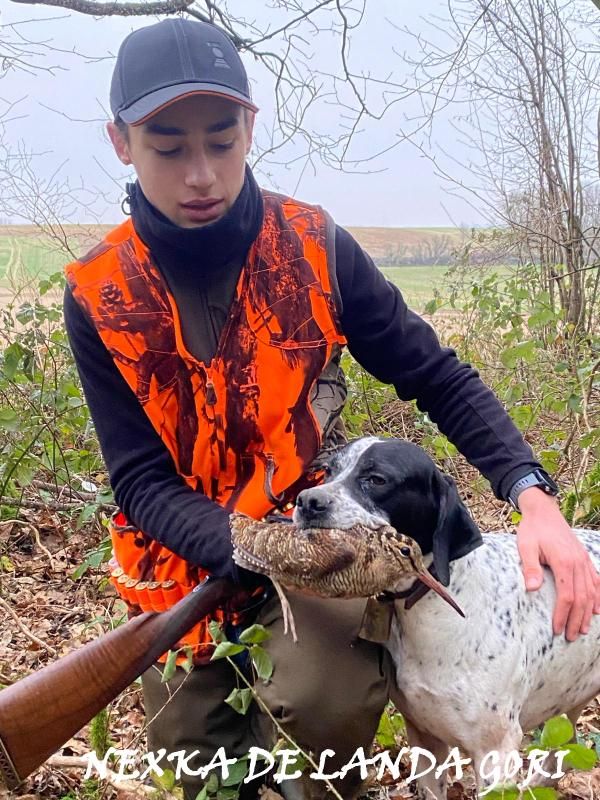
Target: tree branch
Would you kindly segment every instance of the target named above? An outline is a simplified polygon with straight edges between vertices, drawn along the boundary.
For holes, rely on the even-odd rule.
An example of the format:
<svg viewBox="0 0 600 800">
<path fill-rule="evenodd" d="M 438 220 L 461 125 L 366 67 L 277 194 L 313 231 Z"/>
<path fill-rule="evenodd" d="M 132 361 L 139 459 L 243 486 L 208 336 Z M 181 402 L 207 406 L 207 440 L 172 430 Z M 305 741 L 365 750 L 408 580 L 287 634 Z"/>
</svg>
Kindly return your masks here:
<svg viewBox="0 0 600 800">
<path fill-rule="evenodd" d="M 116 2 L 110 2 L 102 3 L 95 0 L 12 0 L 12 2 L 27 5 L 45 5 L 65 8 L 69 10 L 96 17 L 107 16 L 140 16 L 158 14 L 170 14 L 185 11 L 195 0 L 156 0 L 156 2 L 128 2 L 124 3 Z"/>
</svg>

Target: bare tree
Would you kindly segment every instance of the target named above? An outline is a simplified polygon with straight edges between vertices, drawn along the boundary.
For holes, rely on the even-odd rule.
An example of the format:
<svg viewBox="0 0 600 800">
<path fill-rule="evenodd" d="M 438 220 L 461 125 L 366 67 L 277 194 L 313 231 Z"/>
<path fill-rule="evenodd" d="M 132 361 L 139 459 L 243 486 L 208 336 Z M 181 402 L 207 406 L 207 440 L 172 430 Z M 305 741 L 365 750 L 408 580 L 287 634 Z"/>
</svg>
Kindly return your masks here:
<svg viewBox="0 0 600 800">
<path fill-rule="evenodd" d="M 44 5 L 94 17 L 178 14 L 215 23 L 228 32 L 239 51 L 253 56 L 258 65 L 259 80 L 269 82 L 275 102 L 275 120 L 261 116 L 255 129 L 255 148 L 252 166 L 277 186 L 273 173 L 282 173 L 282 166 L 300 182 L 305 172 L 324 164 L 337 169 L 368 172 L 377 153 L 361 144 L 361 156 L 354 155 L 353 144 L 365 121 L 380 119 L 407 92 L 390 74 L 373 75 L 354 63 L 351 51 L 352 36 L 363 23 L 367 0 L 276 0 L 260 19 L 251 18 L 245 0 L 148 0 L 141 2 L 101 2 L 97 0 L 12 0 L 21 7 Z M 46 241 L 65 249 L 65 255 L 80 249 L 78 241 L 69 242 L 75 229 L 65 229 L 64 222 L 80 220 L 83 207 L 90 219 L 98 218 L 111 202 L 87 180 L 86 187 L 73 185 L 65 176 L 69 169 L 60 157 L 52 164 L 53 153 L 34 153 L 26 142 L 16 143 L 11 123 L 20 113 L 20 105 L 10 109 L 0 95 L 0 218 L 35 224 Z M 67 60 L 46 32 L 35 37 L 37 20 L 23 19 L 20 23 L 0 25 L 0 80 L 21 69 L 31 73 L 64 69 Z M 101 120 L 74 120 L 58 104 L 60 100 L 44 97 L 43 106 L 66 117 L 76 126 Z M 75 41 L 63 52 L 81 57 L 82 63 L 115 56 L 107 53 L 79 53 Z M 115 195 L 122 192 L 123 177 L 109 174 L 103 164 L 98 166 L 113 185 Z M 332 104 L 340 110 L 336 117 L 330 113 Z M 89 19 L 89 26 L 97 24 L 97 20 Z"/>
<path fill-rule="evenodd" d="M 351 147 L 365 120 L 381 120 L 389 109 L 408 94 L 405 86 L 389 73 L 377 75 L 354 63 L 350 46 L 356 29 L 363 24 L 367 0 L 276 0 L 269 9 L 269 21 L 250 18 L 245 2 L 217 0 L 148 0 L 144 2 L 101 2 L 97 0 L 11 0 L 20 5 L 47 5 L 97 17 L 113 15 L 126 16 L 180 14 L 217 24 L 229 34 L 239 51 L 251 54 L 270 77 L 276 108 L 275 125 L 257 131 L 259 151 L 254 166 L 302 164 L 299 174 L 319 161 L 337 169 L 369 171 L 369 162 L 378 154 L 373 151 L 356 155 Z M 315 67 L 315 42 L 331 41 L 325 68 Z M 337 124 L 332 125 L 330 113 L 323 114 L 324 106 L 338 106 Z"/>
<path fill-rule="evenodd" d="M 598 295 L 599 234 L 596 114 L 600 98 L 600 60 L 597 46 L 600 21 L 594 9 L 579 0 L 449 0 L 449 25 L 435 24 L 435 39 L 417 39 L 422 55 L 412 62 L 416 86 L 420 87 L 427 126 L 438 109 L 460 109 L 453 115 L 456 140 L 448 157 L 435 160 L 439 173 L 451 181 L 454 191 L 469 196 L 478 209 L 485 209 L 490 223 L 504 227 L 508 248 L 520 261 L 540 264 L 542 282 L 571 326 L 582 331 L 591 329 Z M 429 154 L 428 142 L 422 140 L 417 146 Z"/>
</svg>

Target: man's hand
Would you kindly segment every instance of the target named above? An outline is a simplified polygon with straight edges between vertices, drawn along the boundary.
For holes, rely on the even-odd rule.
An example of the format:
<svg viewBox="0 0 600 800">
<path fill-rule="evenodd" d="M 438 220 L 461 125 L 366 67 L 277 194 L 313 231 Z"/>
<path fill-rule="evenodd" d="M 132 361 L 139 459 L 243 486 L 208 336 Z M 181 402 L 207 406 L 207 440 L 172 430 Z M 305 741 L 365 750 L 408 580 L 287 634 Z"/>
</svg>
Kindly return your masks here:
<svg viewBox="0 0 600 800">
<path fill-rule="evenodd" d="M 562 515 L 555 499 L 545 494 L 535 486 L 523 491 L 519 496 L 519 507 L 523 516 L 517 530 L 517 540 L 527 591 L 534 591 L 539 589 L 543 581 L 542 565 L 549 567 L 553 574 L 557 590 L 557 600 L 552 620 L 554 634 L 558 635 L 565 631 L 567 640 L 574 641 L 579 635 L 588 633 L 593 613 L 600 614 L 600 577 L 593 564 L 587 551 L 579 541 Z"/>
</svg>

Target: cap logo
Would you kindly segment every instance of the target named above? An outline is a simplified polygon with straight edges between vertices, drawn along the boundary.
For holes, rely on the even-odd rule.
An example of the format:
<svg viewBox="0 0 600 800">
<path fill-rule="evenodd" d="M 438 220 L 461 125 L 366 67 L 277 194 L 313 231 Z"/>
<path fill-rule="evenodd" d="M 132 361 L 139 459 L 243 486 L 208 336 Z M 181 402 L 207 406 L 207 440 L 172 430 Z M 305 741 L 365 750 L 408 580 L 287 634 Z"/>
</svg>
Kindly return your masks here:
<svg viewBox="0 0 600 800">
<path fill-rule="evenodd" d="M 215 60 L 212 66 L 220 68 L 231 69 L 231 67 L 226 60 L 223 51 L 220 46 L 216 43 L 211 42 L 207 42 L 208 46 L 210 47 Z"/>
</svg>

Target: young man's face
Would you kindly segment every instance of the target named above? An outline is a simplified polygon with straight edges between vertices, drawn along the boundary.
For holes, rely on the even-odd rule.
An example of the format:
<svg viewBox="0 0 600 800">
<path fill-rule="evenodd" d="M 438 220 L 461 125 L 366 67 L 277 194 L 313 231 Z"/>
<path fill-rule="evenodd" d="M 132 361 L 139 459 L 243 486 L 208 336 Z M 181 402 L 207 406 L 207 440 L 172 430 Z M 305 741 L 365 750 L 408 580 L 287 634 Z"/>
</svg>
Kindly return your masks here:
<svg viewBox="0 0 600 800">
<path fill-rule="evenodd" d="M 236 200 L 244 182 L 245 160 L 251 146 L 254 115 L 247 111 L 240 105 L 220 97 L 194 95 L 178 101 L 158 112 L 139 126 L 129 126 L 127 139 L 113 122 L 107 124 L 107 129 L 118 157 L 125 164 L 133 164 L 145 197 L 174 224 L 187 228 L 201 227 L 215 221 L 224 215 Z"/>
</svg>

